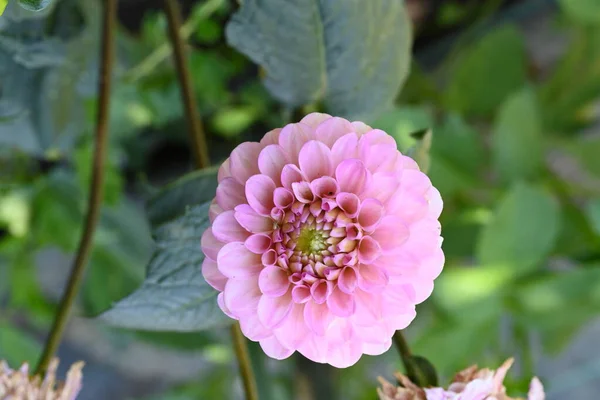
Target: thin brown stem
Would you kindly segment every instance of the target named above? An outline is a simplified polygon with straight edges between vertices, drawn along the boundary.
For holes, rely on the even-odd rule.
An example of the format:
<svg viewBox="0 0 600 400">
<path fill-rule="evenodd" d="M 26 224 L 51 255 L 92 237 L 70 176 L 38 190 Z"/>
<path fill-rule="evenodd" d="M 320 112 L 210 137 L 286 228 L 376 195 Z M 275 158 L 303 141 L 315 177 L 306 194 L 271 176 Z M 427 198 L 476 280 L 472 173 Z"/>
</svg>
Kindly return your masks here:
<svg viewBox="0 0 600 400">
<path fill-rule="evenodd" d="M 190 72 L 188 67 L 186 51 L 184 43 L 180 34 L 181 20 L 181 13 L 177 0 L 164 0 L 164 4 L 168 23 L 168 30 L 173 49 L 174 59 L 180 87 L 181 95 L 188 126 L 188 131 L 196 164 L 200 169 L 208 167 L 210 163 L 206 141 L 202 124 L 199 114 L 191 80 Z"/>
<path fill-rule="evenodd" d="M 98 88 L 99 94 L 95 135 L 95 149 L 93 158 L 91 183 L 86 217 L 82 233 L 67 285 L 60 302 L 59 307 L 41 357 L 36 368 L 36 374 L 43 374 L 46 370 L 59 345 L 65 329 L 72 307 L 81 285 L 84 270 L 90 255 L 95 229 L 99 219 L 103 196 L 104 166 L 108 136 L 109 112 L 109 102 L 111 86 L 111 74 L 114 57 L 114 35 L 116 19 L 117 0 L 103 0 L 103 18 L 101 40 L 100 66 Z"/>
<path fill-rule="evenodd" d="M 246 339 L 243 335 L 237 322 L 231 327 L 231 332 L 236 356 L 238 361 L 240 374 L 242 378 L 246 399 L 247 400 L 258 400 L 258 391 L 256 381 L 252 367 L 246 342 Z"/>
</svg>

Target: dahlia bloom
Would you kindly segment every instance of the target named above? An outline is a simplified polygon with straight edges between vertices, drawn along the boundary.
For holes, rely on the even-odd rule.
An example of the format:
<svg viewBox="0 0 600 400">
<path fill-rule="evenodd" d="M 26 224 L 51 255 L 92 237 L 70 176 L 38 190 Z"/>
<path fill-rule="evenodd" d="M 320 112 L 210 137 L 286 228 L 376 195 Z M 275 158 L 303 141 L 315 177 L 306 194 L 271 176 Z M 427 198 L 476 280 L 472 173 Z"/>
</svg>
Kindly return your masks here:
<svg viewBox="0 0 600 400">
<path fill-rule="evenodd" d="M 202 271 L 207 282 L 219 291 L 218 304 L 227 315 L 239 321 L 243 334 L 252 340 L 257 341 L 268 356 L 282 360 L 297 351 L 313 361 L 343 367 L 354 365 L 363 354 L 378 355 L 390 348 L 393 332 L 406 327 L 415 317 L 415 305 L 423 301 L 431 294 L 434 279 L 440 274 L 444 263 L 438 218 L 442 209 L 442 201 L 438 192 L 413 160 L 400 153 L 393 138 L 381 130 L 373 129 L 361 122 L 354 122 L 314 112 L 296 123 L 268 132 L 260 142 L 241 143 L 219 169 L 216 197 L 210 211 L 212 226 L 202 236 L 202 248 L 205 255 Z"/>
<path fill-rule="evenodd" d="M 423 389 L 416 386 L 404 375 L 397 373 L 396 377 L 402 386 L 396 387 L 380 377 L 382 387 L 377 389 L 380 400 L 521 400 L 517 398 L 509 397 L 503 384 L 504 379 L 513 362 L 512 358 L 504 363 L 498 370 L 494 371 L 486 368 L 478 369 L 476 365 L 470 367 L 458 373 L 447 389 L 437 387 Z M 534 377 L 531 381 L 527 400 L 545 400 L 544 388 L 538 378 Z"/>
<path fill-rule="evenodd" d="M 38 377 L 30 377 L 28 364 L 23 364 L 19 370 L 13 370 L 9 368 L 5 361 L 0 361 L 0 400 L 75 400 L 80 391 L 82 384 L 81 385 L 83 363 L 79 362 L 72 365 L 68 372 L 66 381 L 62 384 L 56 385 L 56 372 L 58 365 L 58 360 L 54 359 L 50 364 L 47 372 L 43 380 Z"/>
</svg>

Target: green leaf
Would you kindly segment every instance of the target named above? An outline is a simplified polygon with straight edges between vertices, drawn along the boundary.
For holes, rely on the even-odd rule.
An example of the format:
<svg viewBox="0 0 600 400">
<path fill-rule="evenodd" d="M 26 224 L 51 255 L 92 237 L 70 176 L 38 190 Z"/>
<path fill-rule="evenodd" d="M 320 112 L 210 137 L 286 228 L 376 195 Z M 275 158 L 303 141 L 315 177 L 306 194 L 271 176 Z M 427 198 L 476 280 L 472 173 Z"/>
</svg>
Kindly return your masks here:
<svg viewBox="0 0 600 400">
<path fill-rule="evenodd" d="M 452 109 L 472 115 L 483 116 L 489 115 L 507 96 L 525 83 L 526 72 L 525 48 L 522 36 L 514 26 L 504 26 L 483 37 L 458 57 L 452 71 L 452 75 L 446 91 L 446 104 Z"/>
<path fill-rule="evenodd" d="M 427 174 L 430 164 L 430 152 L 432 141 L 432 132 L 430 128 L 426 130 L 418 131 L 411 134 L 411 136 L 417 140 L 415 144 L 407 153 L 407 155 L 413 158 L 417 163 L 420 168 L 420 170 Z"/>
<path fill-rule="evenodd" d="M 13 368 L 19 368 L 23 362 L 34 363 L 41 351 L 41 346 L 32 335 L 18 328 L 8 321 L 0 320 L 0 360 L 4 360 Z"/>
<path fill-rule="evenodd" d="M 600 24 L 600 2 L 596 0 L 559 0 L 559 3 L 565 13 L 575 20 L 585 24 Z"/>
<path fill-rule="evenodd" d="M 19 2 L 20 6 L 28 10 L 33 11 L 40 11 L 44 9 L 50 5 L 52 0 L 19 0 Z"/>
<path fill-rule="evenodd" d="M 523 273 L 536 267 L 551 251 L 558 236 L 560 221 L 560 211 L 558 203 L 552 195 L 541 189 L 524 183 L 516 183 L 500 201 L 490 222 L 483 228 L 477 244 L 477 256 L 482 265 L 497 266 L 509 266 Z"/>
<path fill-rule="evenodd" d="M 529 87 L 510 96 L 501 107 L 495 122 L 492 139 L 492 152 L 494 167 L 503 181 L 510 182 L 535 177 L 539 172 L 543 164 L 542 124 L 539 106 L 534 92 Z"/>
<path fill-rule="evenodd" d="M 415 144 L 416 139 L 410 135 L 415 132 L 432 128 L 434 122 L 432 110 L 426 107 L 403 105 L 391 109 L 382 113 L 371 125 L 376 128 L 384 130 L 396 140 L 398 147 L 401 151 L 405 151 Z"/>
<path fill-rule="evenodd" d="M 205 282 L 201 272 L 201 265 L 204 258 L 199 242 L 201 235 L 209 225 L 208 215 L 209 203 L 191 207 L 186 214 L 157 228 L 154 233 L 157 248 L 148 266 L 147 276 L 141 287 L 99 317 L 112 326 L 134 329 L 158 331 L 198 331 L 226 325 L 232 322 L 217 306 L 217 292 Z"/>
<path fill-rule="evenodd" d="M 596 235 L 600 236 L 600 199 L 592 199 L 586 206 L 586 213 L 591 226 L 594 231 Z"/>
<path fill-rule="evenodd" d="M 147 202 L 146 208 L 149 220 L 152 226 L 156 227 L 185 213 L 188 207 L 211 201 L 215 196 L 217 185 L 217 176 L 218 168 L 214 167 L 190 173 L 180 178 L 163 188 Z"/>
<path fill-rule="evenodd" d="M 417 384 L 421 387 L 434 387 L 438 386 L 438 378 L 437 373 L 435 368 L 429 360 L 424 357 L 416 355 L 412 355 L 408 361 L 411 366 L 411 374 L 408 374 L 408 378 L 413 382 Z"/>
<path fill-rule="evenodd" d="M 8 3 L 8 0 L 0 0 L 0 17 L 4 12 Z"/>
<path fill-rule="evenodd" d="M 340 2 L 321 0 L 280 1 L 276 0 L 245 0 L 226 28 L 226 33 L 229 43 L 261 66 L 266 72 L 265 84 L 273 96 L 293 108 L 324 99 L 329 111 L 336 115 L 359 118 L 379 113 L 392 103 L 408 73 L 412 38 L 410 22 L 402 1 L 392 0 L 352 0 Z"/>
</svg>

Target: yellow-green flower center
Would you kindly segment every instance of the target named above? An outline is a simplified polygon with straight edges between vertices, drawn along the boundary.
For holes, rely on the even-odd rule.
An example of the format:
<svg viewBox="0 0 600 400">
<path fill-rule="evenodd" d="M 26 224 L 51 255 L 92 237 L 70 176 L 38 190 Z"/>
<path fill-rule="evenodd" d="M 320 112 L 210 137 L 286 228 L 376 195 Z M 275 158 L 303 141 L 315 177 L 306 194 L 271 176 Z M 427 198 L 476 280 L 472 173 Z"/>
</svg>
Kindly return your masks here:
<svg viewBox="0 0 600 400">
<path fill-rule="evenodd" d="M 297 240 L 296 249 L 307 255 L 317 254 L 324 250 L 328 247 L 326 240 L 327 239 L 326 234 L 322 231 L 315 229 L 311 227 L 306 227 L 303 229 L 301 229 Z"/>
</svg>

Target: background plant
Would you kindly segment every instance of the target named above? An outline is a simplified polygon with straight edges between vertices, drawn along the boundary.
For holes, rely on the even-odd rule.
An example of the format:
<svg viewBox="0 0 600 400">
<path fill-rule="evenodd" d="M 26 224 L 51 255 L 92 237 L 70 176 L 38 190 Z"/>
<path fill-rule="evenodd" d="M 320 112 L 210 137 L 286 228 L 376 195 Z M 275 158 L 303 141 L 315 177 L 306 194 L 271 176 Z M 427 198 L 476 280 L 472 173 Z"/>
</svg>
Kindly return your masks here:
<svg viewBox="0 0 600 400">
<path fill-rule="evenodd" d="M 252 39 L 243 28 L 249 23 L 233 1 L 210 0 L 196 4 L 185 3 L 182 35 L 188 39 L 192 86 L 204 124 L 212 164 L 220 163 L 237 143 L 260 138 L 268 130 L 294 118 L 300 107 L 357 116 L 395 136 L 403 152 L 415 143 L 409 133 L 431 127 L 433 131 L 429 175 L 446 200 L 442 220 L 447 264 L 432 298 L 420 307 L 418 320 L 406 333 L 413 349 L 432 361 L 443 378 L 474 361 L 493 366 L 515 353 L 522 368 L 511 384 L 522 392 L 542 354 L 557 354 L 576 333 L 594 318 L 599 306 L 600 193 L 599 143 L 594 106 L 600 90 L 599 63 L 600 33 L 593 3 L 582 1 L 561 1 L 554 18 L 557 30 L 568 35 L 569 45 L 552 68 L 539 69 L 526 47 L 524 32 L 511 22 L 489 23 L 498 2 L 464 5 L 450 2 L 436 13 L 436 24 L 421 25 L 415 34 L 417 46 L 435 27 L 470 26 L 443 57 L 416 58 L 402 91 L 382 95 L 384 89 L 401 83 L 407 70 L 409 42 L 396 44 L 393 54 L 406 54 L 398 64 L 384 64 L 388 80 L 371 84 L 358 95 L 343 85 L 356 81 L 352 75 L 336 77 L 335 70 L 325 70 L 332 78 L 327 87 L 299 82 L 280 88 L 268 79 L 279 71 L 308 71 L 321 64 L 308 57 L 304 66 L 285 61 L 270 67 L 240 38 Z M 77 307 L 78 316 L 96 317 L 124 298 L 103 319 L 134 331 L 96 326 L 114 347 L 141 341 L 156 346 L 199 351 L 215 367 L 197 383 L 185 384 L 155 398 L 231 398 L 231 345 L 221 329 L 191 332 L 223 323 L 203 282 L 171 274 L 178 260 L 164 257 L 153 244 L 178 242 L 183 248 L 167 250 L 188 261 L 202 256 L 195 240 L 203 225 L 195 219 L 196 205 L 212 198 L 214 170 L 195 172 L 167 34 L 167 20 L 160 10 L 142 12 L 123 2 L 120 15 L 105 176 L 104 205 Z M 71 255 L 79 239 L 90 179 L 100 35 L 100 3 L 65 0 L 24 8 L 10 2 L 0 18 L 0 156 L 2 183 L 0 190 L 0 306 L 0 357 L 15 364 L 25 360 L 35 363 L 56 308 L 62 280 L 49 283 L 49 248 Z M 337 371 L 306 365 L 304 359 L 272 365 L 251 345 L 255 370 L 275 378 L 259 388 L 262 398 L 290 397 L 298 384 L 293 378 L 297 365 L 307 371 L 319 394 L 334 389 L 347 398 L 373 398 L 376 370 L 386 374 L 399 365 L 395 352 L 378 359 L 365 358 L 353 369 Z M 151 280 L 176 279 L 190 284 L 176 294 L 188 302 L 206 296 L 205 306 L 194 309 L 202 318 L 165 311 Z M 146 315 L 138 307 L 150 298 L 154 300 Z M 175 325 L 180 333 L 142 331 L 147 328 L 172 330 Z M 382 25 L 386 30 L 403 29 L 407 24 Z M 268 34 L 272 46 L 287 45 Z M 566 384 L 559 381 L 547 385 L 558 390 Z M 267 70 L 266 89 L 259 80 Z M 379 59 L 365 56 L 360 62 L 373 62 Z M 260 69 L 238 50 L 262 65 Z M 66 268 L 53 269 L 66 277 Z M 315 380 L 314 373 L 329 379 Z"/>
</svg>

